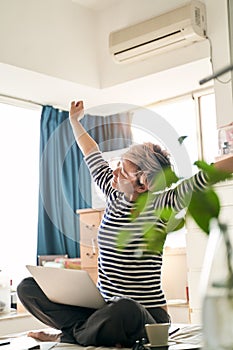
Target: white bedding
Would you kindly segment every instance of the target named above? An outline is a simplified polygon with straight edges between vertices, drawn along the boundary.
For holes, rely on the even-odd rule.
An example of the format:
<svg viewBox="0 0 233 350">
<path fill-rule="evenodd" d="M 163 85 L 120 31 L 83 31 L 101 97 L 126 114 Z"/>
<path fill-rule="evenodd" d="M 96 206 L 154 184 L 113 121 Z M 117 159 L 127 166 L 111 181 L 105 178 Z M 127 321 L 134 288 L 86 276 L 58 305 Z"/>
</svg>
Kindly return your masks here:
<svg viewBox="0 0 233 350">
<path fill-rule="evenodd" d="M 40 344 L 40 350 L 48 350 L 50 349 L 59 350 L 119 350 L 119 348 L 98 347 L 90 346 L 84 347 L 79 345 L 73 344 L 62 343 L 48 342 L 39 342 L 32 338 L 28 337 L 24 334 L 18 336 L 15 334 L 11 339 L 9 335 L 10 344 L 8 345 L 1 346 L 1 350 L 24 350 L 34 346 Z M 203 346 L 203 343 L 201 326 L 197 325 L 186 324 L 177 324 L 172 326 L 172 330 L 179 328 L 179 330 L 174 335 L 169 338 L 170 341 L 174 341 L 174 343 L 169 346 L 169 350 L 190 349 L 198 348 Z M 128 349 L 120 348 L 123 350 L 130 350 Z"/>
</svg>

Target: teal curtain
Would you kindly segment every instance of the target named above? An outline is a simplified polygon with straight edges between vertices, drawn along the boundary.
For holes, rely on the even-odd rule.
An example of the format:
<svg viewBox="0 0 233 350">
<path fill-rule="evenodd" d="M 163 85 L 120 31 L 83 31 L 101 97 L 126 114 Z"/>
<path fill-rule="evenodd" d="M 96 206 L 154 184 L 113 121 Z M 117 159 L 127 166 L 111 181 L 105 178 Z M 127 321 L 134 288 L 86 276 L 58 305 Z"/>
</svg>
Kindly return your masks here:
<svg viewBox="0 0 233 350">
<path fill-rule="evenodd" d="M 75 210 L 91 207 L 91 181 L 89 172 L 83 159 L 83 156 L 76 144 L 69 121 L 69 115 L 67 111 L 63 111 L 56 109 L 51 106 L 44 106 L 42 110 L 40 135 L 40 184 L 39 199 L 37 255 L 63 254 L 68 254 L 69 257 L 80 257 L 79 242 L 79 215 L 75 214 Z M 130 122 L 130 116 L 126 113 L 103 117 L 99 116 L 85 115 L 81 122 L 90 135 L 94 138 L 103 152 L 124 148 L 129 146 L 132 141 Z"/>
</svg>

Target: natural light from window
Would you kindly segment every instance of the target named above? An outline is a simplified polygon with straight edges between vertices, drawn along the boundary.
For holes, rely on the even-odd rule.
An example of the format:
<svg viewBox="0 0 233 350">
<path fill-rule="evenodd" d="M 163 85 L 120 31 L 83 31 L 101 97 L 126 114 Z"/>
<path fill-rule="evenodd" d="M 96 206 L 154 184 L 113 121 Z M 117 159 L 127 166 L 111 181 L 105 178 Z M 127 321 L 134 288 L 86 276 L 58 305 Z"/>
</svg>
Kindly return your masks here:
<svg viewBox="0 0 233 350">
<path fill-rule="evenodd" d="M 0 133 L 0 154 L 1 164 L 0 199 L 1 213 L 0 230 L 1 234 L 0 251 L 0 269 L 4 271 L 12 280 L 15 287 L 25 275 L 28 274 L 25 268 L 25 264 L 36 264 L 37 235 L 38 201 L 39 165 L 39 145 L 40 119 L 41 111 L 39 107 L 35 109 L 24 108 L 0 103 L 0 120 L 1 124 Z"/>
<path fill-rule="evenodd" d="M 13 281 L 15 287 L 28 272 L 25 267 L 26 264 L 36 264 L 38 205 L 39 163 L 39 147 L 41 106 L 23 108 L 8 104 L 0 103 L 0 119 L 1 123 L 0 134 L 1 179 L 0 184 L 1 227 L 0 256 L 0 268 L 6 272 Z M 207 162 L 212 162 L 217 154 L 217 137 L 214 93 L 199 97 L 203 140 L 202 145 L 198 144 L 199 140 L 196 106 L 192 97 L 155 105 L 152 110 L 166 120 L 167 124 L 176 131 L 179 136 L 187 136 L 184 142 L 192 164 L 198 157 L 198 151 L 201 147 L 204 158 Z M 156 125 L 153 125 L 153 118 L 151 125 L 146 125 L 142 115 L 136 113 L 132 121 L 134 142 L 138 143 L 147 142 L 160 143 L 162 147 L 167 146 L 162 144 L 156 134 L 151 131 L 156 129 Z M 168 235 L 166 245 L 173 247 L 185 247 L 185 229 L 176 233 Z M 96 192 L 92 183 L 92 204 L 94 208 L 104 207 L 104 202 Z M 115 159 L 122 154 L 123 150 L 116 152 L 109 152 L 104 155 L 107 160 Z M 193 167 L 194 172 L 197 167 Z"/>
<path fill-rule="evenodd" d="M 203 158 L 207 163 L 211 163 L 215 161 L 215 157 L 218 156 L 218 139 L 217 126 L 216 117 L 215 98 L 215 94 L 209 94 L 200 97 L 200 104 L 201 122 L 202 136 Z"/>
</svg>

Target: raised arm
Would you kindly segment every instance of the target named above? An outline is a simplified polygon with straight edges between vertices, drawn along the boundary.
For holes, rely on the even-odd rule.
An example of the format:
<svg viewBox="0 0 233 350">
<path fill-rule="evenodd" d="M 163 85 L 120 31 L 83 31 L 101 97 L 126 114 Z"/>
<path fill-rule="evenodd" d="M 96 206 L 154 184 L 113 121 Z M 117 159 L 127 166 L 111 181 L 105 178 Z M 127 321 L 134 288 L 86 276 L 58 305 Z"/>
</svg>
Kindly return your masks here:
<svg viewBox="0 0 233 350">
<path fill-rule="evenodd" d="M 80 121 L 84 115 L 84 110 L 83 101 L 72 101 L 71 104 L 69 114 L 69 118 L 70 122 L 74 135 L 76 141 L 84 156 L 86 156 L 91 153 L 95 151 L 98 151 L 99 149 L 98 145 L 93 138 L 89 135 L 80 122 Z"/>
</svg>

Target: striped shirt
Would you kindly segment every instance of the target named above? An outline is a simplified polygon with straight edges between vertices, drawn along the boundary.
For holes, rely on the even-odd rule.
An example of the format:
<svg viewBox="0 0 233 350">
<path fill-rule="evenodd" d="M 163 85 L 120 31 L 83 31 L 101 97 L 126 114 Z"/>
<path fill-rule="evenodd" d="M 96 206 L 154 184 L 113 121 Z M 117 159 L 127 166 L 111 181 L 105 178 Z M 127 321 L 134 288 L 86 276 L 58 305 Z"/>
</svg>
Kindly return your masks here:
<svg viewBox="0 0 233 350">
<path fill-rule="evenodd" d="M 176 188 L 153 194 L 152 199 L 147 204 L 145 209 L 138 216 L 135 220 L 131 221 L 131 214 L 135 207 L 135 203 L 128 200 L 123 193 L 111 187 L 111 181 L 113 176 L 112 171 L 108 164 L 103 158 L 100 152 L 94 152 L 85 158 L 87 164 L 93 177 L 95 182 L 105 195 L 106 199 L 106 208 L 98 232 L 98 245 L 99 249 L 98 264 L 98 278 L 97 285 L 101 293 L 106 300 L 116 296 L 130 297 L 140 303 L 147 308 L 166 306 L 166 299 L 161 287 L 161 278 L 162 254 L 150 252 L 145 248 L 145 243 L 143 237 L 143 229 L 145 225 L 150 225 L 158 231 L 164 232 L 166 223 L 159 218 L 155 216 L 155 209 L 159 208 L 170 207 L 178 212 L 184 208 L 184 198 L 186 194 L 196 190 L 205 188 L 207 180 L 202 172 L 199 172 L 191 178 L 180 183 Z M 120 248 L 115 241 L 122 230 L 128 234 L 128 240 L 125 248 Z"/>
</svg>

